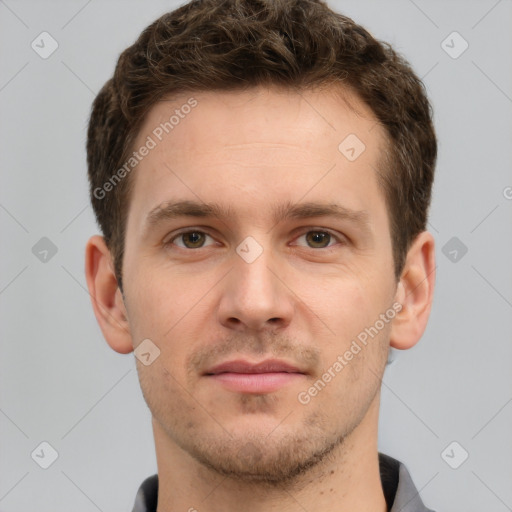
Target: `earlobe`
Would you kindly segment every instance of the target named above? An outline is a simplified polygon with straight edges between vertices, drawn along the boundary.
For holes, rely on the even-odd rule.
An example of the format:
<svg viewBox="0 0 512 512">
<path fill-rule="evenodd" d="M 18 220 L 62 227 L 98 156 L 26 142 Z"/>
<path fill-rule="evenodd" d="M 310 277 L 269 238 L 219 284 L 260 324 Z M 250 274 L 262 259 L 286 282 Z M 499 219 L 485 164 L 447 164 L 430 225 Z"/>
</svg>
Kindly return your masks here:
<svg viewBox="0 0 512 512">
<path fill-rule="evenodd" d="M 85 274 L 93 308 L 96 318 L 106 340 L 114 351 L 125 354 L 133 351 L 133 347 L 125 305 L 113 268 L 111 254 L 105 243 L 103 237 L 96 235 L 89 239 L 86 247 L 85 262 Z"/>
<path fill-rule="evenodd" d="M 403 350 L 410 348 L 418 342 L 425 330 L 431 309 L 435 279 L 435 244 L 432 235 L 425 230 L 417 236 L 409 249 L 403 271 L 397 287 L 395 299 L 402 306 L 400 311 L 393 320 L 390 339 L 390 347 Z"/>
</svg>

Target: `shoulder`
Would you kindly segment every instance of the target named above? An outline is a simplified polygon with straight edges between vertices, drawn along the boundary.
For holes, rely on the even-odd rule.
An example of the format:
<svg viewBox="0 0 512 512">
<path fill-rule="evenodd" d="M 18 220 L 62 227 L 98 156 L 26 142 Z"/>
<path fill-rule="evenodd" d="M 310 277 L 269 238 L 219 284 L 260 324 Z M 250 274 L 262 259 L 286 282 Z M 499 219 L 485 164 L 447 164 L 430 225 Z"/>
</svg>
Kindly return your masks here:
<svg viewBox="0 0 512 512">
<path fill-rule="evenodd" d="M 140 486 L 137 492 L 134 505 L 132 512 L 156 512 L 157 507 L 158 489 L 158 475 L 156 474 L 145 479 Z"/>
<path fill-rule="evenodd" d="M 406 466 L 399 461 L 385 454 L 379 453 L 379 464 L 382 484 L 384 493 L 388 506 L 389 512 L 435 512 L 425 506 Z"/>
</svg>

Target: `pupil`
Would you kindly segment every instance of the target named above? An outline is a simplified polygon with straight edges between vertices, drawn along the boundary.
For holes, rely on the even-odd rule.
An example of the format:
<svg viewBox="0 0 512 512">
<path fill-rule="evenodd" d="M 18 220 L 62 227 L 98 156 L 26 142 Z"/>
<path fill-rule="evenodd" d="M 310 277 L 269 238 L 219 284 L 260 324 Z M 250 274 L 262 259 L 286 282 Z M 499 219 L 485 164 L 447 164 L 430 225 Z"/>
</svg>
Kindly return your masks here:
<svg viewBox="0 0 512 512">
<path fill-rule="evenodd" d="M 327 233 L 317 232 L 313 232 L 310 236 L 312 243 L 316 244 L 320 243 L 321 244 L 327 240 L 328 243 L 328 237 L 331 236 Z"/>
<path fill-rule="evenodd" d="M 189 233 L 185 236 L 187 237 L 189 242 L 193 245 L 197 245 L 197 244 L 201 239 L 201 234 L 197 232 L 191 232 L 193 233 Z"/>
</svg>

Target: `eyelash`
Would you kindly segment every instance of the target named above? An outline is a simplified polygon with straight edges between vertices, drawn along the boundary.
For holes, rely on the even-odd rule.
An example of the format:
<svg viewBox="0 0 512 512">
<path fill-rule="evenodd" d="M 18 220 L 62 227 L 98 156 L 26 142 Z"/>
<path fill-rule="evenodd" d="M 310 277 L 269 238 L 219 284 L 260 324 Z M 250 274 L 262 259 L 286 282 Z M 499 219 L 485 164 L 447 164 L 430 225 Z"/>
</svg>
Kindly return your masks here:
<svg viewBox="0 0 512 512">
<path fill-rule="evenodd" d="M 339 236 L 333 232 L 329 230 L 321 228 L 310 228 L 302 232 L 295 238 L 299 238 L 310 233 L 325 233 L 330 235 L 338 244 L 345 245 L 347 244 L 347 238 Z M 192 233 L 200 233 L 208 236 L 213 239 L 211 235 L 204 231 L 200 229 L 188 229 L 174 234 L 171 239 L 166 240 L 163 244 L 165 248 L 171 245 L 176 245 L 172 242 L 185 234 Z M 190 248 L 178 246 L 175 246 L 181 249 L 187 251 L 196 251 L 207 248 L 207 247 Z M 321 249 L 325 251 L 333 248 L 336 244 L 332 245 L 329 245 L 325 247 L 316 248 L 312 247 L 306 247 L 317 251 Z"/>
</svg>

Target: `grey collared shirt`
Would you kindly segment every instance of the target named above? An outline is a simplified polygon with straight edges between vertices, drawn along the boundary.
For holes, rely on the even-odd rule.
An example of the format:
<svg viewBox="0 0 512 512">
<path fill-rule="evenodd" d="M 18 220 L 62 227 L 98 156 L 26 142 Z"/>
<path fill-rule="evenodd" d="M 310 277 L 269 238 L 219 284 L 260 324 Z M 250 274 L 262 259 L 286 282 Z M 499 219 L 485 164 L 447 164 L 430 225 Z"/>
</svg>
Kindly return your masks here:
<svg viewBox="0 0 512 512">
<path fill-rule="evenodd" d="M 389 456 L 379 453 L 379 458 L 380 472 L 383 489 L 389 512 L 435 512 L 425 507 L 405 465 Z M 158 488 L 158 476 L 156 474 L 147 478 L 141 485 L 137 493 L 134 506 L 132 512 L 156 512 L 157 508 Z"/>
</svg>

